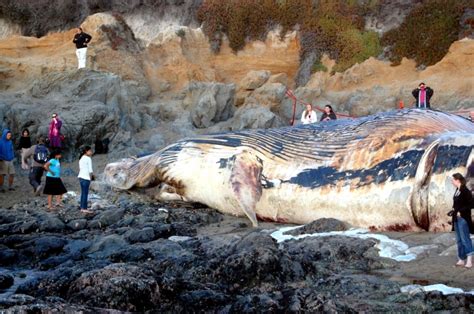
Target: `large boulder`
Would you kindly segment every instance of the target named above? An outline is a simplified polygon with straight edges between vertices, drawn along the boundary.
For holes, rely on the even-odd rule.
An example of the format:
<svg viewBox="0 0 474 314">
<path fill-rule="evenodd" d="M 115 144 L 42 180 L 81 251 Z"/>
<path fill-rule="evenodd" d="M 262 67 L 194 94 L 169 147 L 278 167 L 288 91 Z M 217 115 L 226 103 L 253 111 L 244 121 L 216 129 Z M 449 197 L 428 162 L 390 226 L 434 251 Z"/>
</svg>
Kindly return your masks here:
<svg viewBox="0 0 474 314">
<path fill-rule="evenodd" d="M 194 126 L 198 128 L 206 128 L 218 122 L 227 120 L 233 115 L 234 109 L 235 84 L 210 83 L 193 82 L 188 85 L 184 102 L 185 107 L 191 111 L 191 118 Z"/>
<path fill-rule="evenodd" d="M 246 98 L 244 105 L 253 104 L 264 106 L 270 108 L 271 111 L 275 112 L 279 111 L 280 106 L 285 97 L 286 91 L 287 90 L 286 86 L 280 83 L 267 83 L 255 90 L 250 96 Z"/>
<path fill-rule="evenodd" d="M 280 127 L 284 125 L 283 121 L 274 113 L 267 107 L 256 105 L 249 105 L 241 107 L 236 111 L 235 115 L 231 121 L 225 125 L 221 125 L 221 129 L 234 131 L 237 130 L 246 129 L 269 128 Z"/>
<path fill-rule="evenodd" d="M 271 75 L 270 71 L 260 70 L 262 71 L 252 71 L 248 72 L 246 76 L 243 78 L 239 84 L 239 88 L 245 90 L 254 90 L 260 87 L 267 82 Z"/>
</svg>

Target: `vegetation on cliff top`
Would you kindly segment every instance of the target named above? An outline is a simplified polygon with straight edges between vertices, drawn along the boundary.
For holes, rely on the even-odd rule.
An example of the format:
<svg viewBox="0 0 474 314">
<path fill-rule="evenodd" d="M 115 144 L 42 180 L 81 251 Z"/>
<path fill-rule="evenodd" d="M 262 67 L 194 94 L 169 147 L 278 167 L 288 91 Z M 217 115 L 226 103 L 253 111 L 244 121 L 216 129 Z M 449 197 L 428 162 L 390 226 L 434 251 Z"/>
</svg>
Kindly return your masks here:
<svg viewBox="0 0 474 314">
<path fill-rule="evenodd" d="M 314 52 L 318 54 L 317 63 L 324 52 L 328 54 L 338 62 L 334 71 L 343 71 L 358 62 L 362 62 L 369 57 L 378 55 L 381 51 L 379 39 L 376 33 L 364 30 L 364 14 L 376 7 L 378 1 L 368 1 L 364 4 L 360 4 L 356 1 L 330 0 L 323 0 L 316 2 L 309 0 L 265 0 L 261 1 L 249 0 L 232 0 L 228 1 L 212 0 L 205 0 L 198 11 L 198 19 L 203 25 L 203 30 L 210 39 L 213 50 L 217 52 L 220 48 L 223 36 L 227 36 L 231 48 L 235 51 L 242 49 L 247 40 L 264 39 L 269 30 L 278 25 L 282 28 L 282 35 L 294 28 L 299 27 L 303 35 L 302 38 L 309 38 L 313 40 L 301 40 L 301 58 L 305 57 L 307 53 Z"/>
<path fill-rule="evenodd" d="M 333 71 L 342 71 L 373 56 L 378 56 L 382 50 L 382 44 L 389 47 L 389 58 L 396 64 L 404 57 L 413 58 L 418 64 L 431 65 L 443 58 L 453 41 L 457 40 L 461 28 L 460 19 L 464 11 L 469 7 L 474 7 L 473 0 L 426 0 L 412 10 L 400 27 L 389 32 L 380 39 L 377 33 L 365 30 L 365 16 L 377 12 L 384 3 L 379 0 L 358 1 L 354 0 L 322 0 L 318 1 L 306 0 L 231 0 L 227 1 L 215 0 L 204 0 L 197 13 L 198 21 L 202 23 L 204 31 L 211 41 L 211 47 L 215 52 L 219 51 L 224 35 L 228 38 L 230 46 L 235 52 L 242 49 L 248 40 L 264 39 L 270 29 L 274 29 L 277 25 L 281 27 L 283 36 L 289 29 L 300 29 L 301 61 L 311 54 L 315 55 L 312 70 L 321 70 L 320 59 L 324 52 L 337 61 Z"/>
<path fill-rule="evenodd" d="M 428 0 L 411 11 L 399 28 L 392 30 L 385 34 L 382 40 L 383 44 L 389 46 L 391 51 L 390 58 L 395 64 L 399 64 L 403 57 L 414 59 L 418 64 L 431 65 L 441 60 L 447 53 L 451 44 L 457 39 L 460 31 L 460 19 L 465 9 L 469 7 L 474 8 L 474 2 L 469 0 Z"/>
</svg>

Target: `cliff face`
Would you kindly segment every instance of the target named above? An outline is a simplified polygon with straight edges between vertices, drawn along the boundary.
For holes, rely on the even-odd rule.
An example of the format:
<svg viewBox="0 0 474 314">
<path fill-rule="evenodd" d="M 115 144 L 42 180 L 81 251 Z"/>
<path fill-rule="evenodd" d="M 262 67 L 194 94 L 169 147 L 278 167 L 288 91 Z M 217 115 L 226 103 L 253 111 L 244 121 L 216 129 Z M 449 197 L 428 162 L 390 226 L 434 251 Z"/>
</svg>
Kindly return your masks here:
<svg viewBox="0 0 474 314">
<path fill-rule="evenodd" d="M 120 109 L 112 129 L 123 128 L 127 133 L 118 144 L 130 144 L 134 134 L 144 137 L 156 136 L 146 147 L 153 150 L 181 137 L 205 132 L 286 125 L 292 116 L 292 101 L 285 96 L 286 89 L 292 89 L 301 100 L 321 106 L 330 104 L 338 111 L 357 116 L 396 108 L 401 100 L 409 107 L 413 101 L 411 92 L 422 80 L 434 89 L 433 106 L 443 110 L 474 109 L 474 77 L 471 72 L 474 65 L 474 40 L 466 39 L 455 42 L 445 57 L 438 63 L 422 70 L 417 68 L 415 62 L 405 59 L 397 66 L 392 66 L 389 62 L 371 58 L 341 73 L 331 73 L 334 62 L 326 56 L 322 60 L 322 71 L 313 73 L 305 86 L 295 87 L 294 81 L 300 65 L 301 48 L 297 30 L 282 36 L 276 31 L 271 31 L 264 40 L 248 42 L 240 52 L 234 53 L 225 39 L 218 54 L 212 52 L 208 39 L 199 28 L 166 24 L 154 24 L 152 16 L 137 12 L 125 16 L 107 13 L 99 13 L 89 16 L 80 26 L 94 37 L 88 51 L 88 68 L 94 71 L 78 74 L 75 48 L 72 42 L 74 29 L 54 33 L 38 38 L 17 35 L 19 27 L 10 23 L 3 33 L 5 37 L 0 40 L 0 92 L 4 97 L 5 108 L 13 108 L 21 103 L 22 110 L 35 103 L 35 98 L 40 97 L 43 103 L 50 100 L 73 103 L 90 102 L 82 88 L 91 88 L 89 76 L 96 77 L 106 73 L 114 74 L 120 81 L 114 85 L 127 87 L 114 89 L 115 96 L 100 101 L 105 105 L 112 104 Z M 66 95 L 44 93 L 37 97 L 28 91 L 42 81 L 48 86 L 56 84 L 57 79 L 69 86 L 63 90 L 76 95 L 72 100 Z M 30 121 L 17 121 L 10 111 L 2 125 L 18 129 L 31 125 Z M 225 119 L 207 116 L 223 107 L 227 108 Z M 95 135 L 102 137 L 110 133 L 100 129 Z M 75 146 L 81 145 L 82 136 L 73 141 Z M 298 106 L 296 114 L 299 115 L 303 108 Z M 72 78 L 80 82 L 67 82 Z M 37 129 L 39 133 L 43 126 L 38 125 Z M 34 125 L 46 122 L 36 121 Z"/>
</svg>

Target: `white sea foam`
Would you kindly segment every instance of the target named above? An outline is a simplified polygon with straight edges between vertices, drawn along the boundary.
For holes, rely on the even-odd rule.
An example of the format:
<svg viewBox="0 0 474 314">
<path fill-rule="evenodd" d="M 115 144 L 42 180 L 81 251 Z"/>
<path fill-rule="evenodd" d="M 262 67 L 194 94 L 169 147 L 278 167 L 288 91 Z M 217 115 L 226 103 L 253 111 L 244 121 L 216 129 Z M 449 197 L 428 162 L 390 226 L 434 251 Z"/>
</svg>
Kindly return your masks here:
<svg viewBox="0 0 474 314">
<path fill-rule="evenodd" d="M 458 288 L 447 286 L 443 284 L 435 284 L 431 285 L 424 286 L 418 285 L 409 285 L 401 287 L 400 291 L 403 293 L 407 293 L 411 294 L 423 292 L 440 291 L 443 295 L 458 294 L 474 294 L 474 290 L 468 292 L 464 292 L 464 290 L 460 288 Z"/>
<path fill-rule="evenodd" d="M 419 253 L 423 249 L 415 250 L 411 250 L 407 244 L 399 240 L 390 239 L 387 235 L 368 233 L 368 230 L 362 229 L 352 229 L 345 231 L 335 231 L 319 233 L 305 234 L 296 236 L 285 234 L 285 232 L 303 227 L 301 226 L 296 227 L 284 227 L 275 231 L 270 235 L 279 243 L 292 239 L 296 240 L 308 237 L 344 236 L 353 238 L 368 239 L 374 239 L 378 241 L 378 243 L 375 247 L 379 249 L 379 255 L 382 257 L 393 259 L 397 261 L 402 261 L 407 262 L 416 259 L 417 255 L 415 252 Z M 431 246 L 427 246 L 426 250 L 432 247 Z"/>
</svg>

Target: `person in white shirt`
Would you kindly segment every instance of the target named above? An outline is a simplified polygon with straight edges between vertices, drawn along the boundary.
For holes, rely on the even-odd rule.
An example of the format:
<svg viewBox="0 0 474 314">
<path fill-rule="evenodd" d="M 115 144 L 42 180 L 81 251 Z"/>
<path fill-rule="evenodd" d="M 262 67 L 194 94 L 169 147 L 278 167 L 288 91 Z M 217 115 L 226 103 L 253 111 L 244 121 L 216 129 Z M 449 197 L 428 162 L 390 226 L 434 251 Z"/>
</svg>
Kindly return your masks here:
<svg viewBox="0 0 474 314">
<path fill-rule="evenodd" d="M 306 108 L 303 112 L 301 118 L 301 123 L 304 124 L 309 124 L 317 122 L 317 116 L 316 112 L 312 109 L 312 105 L 307 103 Z"/>
<path fill-rule="evenodd" d="M 79 161 L 79 173 L 78 177 L 80 182 L 81 190 L 80 206 L 81 212 L 86 213 L 92 213 L 92 211 L 87 209 L 89 188 L 91 182 L 94 178 L 92 165 L 92 161 L 91 157 L 93 154 L 92 148 L 89 146 L 85 146 L 83 152 Z"/>
</svg>

